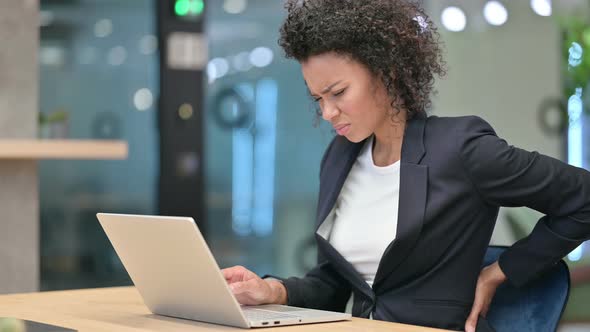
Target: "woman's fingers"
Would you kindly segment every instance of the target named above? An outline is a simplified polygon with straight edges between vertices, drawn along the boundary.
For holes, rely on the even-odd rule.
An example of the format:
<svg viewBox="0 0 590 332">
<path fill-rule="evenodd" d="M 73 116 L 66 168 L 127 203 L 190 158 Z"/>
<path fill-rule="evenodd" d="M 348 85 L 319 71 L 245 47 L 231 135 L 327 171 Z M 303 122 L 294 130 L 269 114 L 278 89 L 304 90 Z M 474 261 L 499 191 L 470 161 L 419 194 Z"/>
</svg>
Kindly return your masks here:
<svg viewBox="0 0 590 332">
<path fill-rule="evenodd" d="M 246 305 L 253 305 L 264 304 L 269 303 L 270 299 L 270 288 L 264 281 L 256 279 L 251 279 L 247 281 L 233 283 L 229 285 L 229 286 L 239 303 Z"/>
<path fill-rule="evenodd" d="M 479 315 L 482 310 L 482 305 L 480 300 L 476 298 L 472 308 L 471 312 L 465 324 L 465 331 L 468 332 L 475 332 L 475 328 L 476 328 Z"/>
<path fill-rule="evenodd" d="M 221 270 L 223 275 L 227 283 L 230 284 L 247 280 L 249 275 L 254 274 L 242 266 L 234 266 L 229 268 L 223 269 Z"/>
<path fill-rule="evenodd" d="M 481 272 L 477 282 L 473 306 L 470 314 L 465 324 L 465 332 L 475 332 L 479 316 L 486 317 L 497 288 L 506 280 L 506 277 L 499 266 L 498 262 L 495 263 L 483 269 Z"/>
<path fill-rule="evenodd" d="M 247 305 L 254 305 L 271 303 L 274 299 L 273 294 L 273 290 L 268 283 L 252 272 L 242 266 L 234 266 L 222 270 L 222 273 L 232 292 L 240 304 Z"/>
</svg>

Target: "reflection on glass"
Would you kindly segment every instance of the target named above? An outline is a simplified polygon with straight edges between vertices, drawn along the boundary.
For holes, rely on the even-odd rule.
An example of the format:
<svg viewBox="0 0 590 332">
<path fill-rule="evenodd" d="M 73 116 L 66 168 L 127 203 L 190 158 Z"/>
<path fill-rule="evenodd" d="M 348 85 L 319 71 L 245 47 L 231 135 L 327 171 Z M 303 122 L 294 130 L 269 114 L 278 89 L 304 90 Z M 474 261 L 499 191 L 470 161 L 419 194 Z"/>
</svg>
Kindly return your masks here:
<svg viewBox="0 0 590 332">
<path fill-rule="evenodd" d="M 568 163 L 577 167 L 583 167 L 583 110 L 582 89 L 581 87 L 577 87 L 574 94 L 569 97 L 567 109 L 569 118 L 568 135 Z M 573 42 L 568 51 L 568 72 L 582 63 L 583 50 L 580 44 Z M 583 256 L 583 243 L 568 255 L 568 259 L 571 261 L 579 261 Z"/>
<path fill-rule="evenodd" d="M 582 88 L 576 88 L 575 94 L 570 97 L 568 101 L 568 113 L 570 121 L 568 131 L 568 163 L 577 167 L 583 167 L 583 146 L 582 148 L 583 140 L 583 126 L 582 115 L 583 111 L 582 92 Z M 568 259 L 572 261 L 577 261 L 582 258 L 583 250 L 583 245 L 581 245 L 568 255 Z"/>
<path fill-rule="evenodd" d="M 254 191 L 255 195 L 254 200 L 253 231 L 258 236 L 267 236 L 271 235 L 273 228 L 274 209 L 275 163 L 276 133 L 277 101 L 277 85 L 275 81 L 270 79 L 265 79 L 258 82 L 256 89 L 256 109 L 254 155 L 254 180 L 255 178 Z"/>
<path fill-rule="evenodd" d="M 232 170 L 232 228 L 237 235 L 246 236 L 252 234 L 252 220 L 253 212 L 252 206 L 254 190 L 254 175 L 253 136 L 252 129 L 249 125 L 248 127 L 236 128 L 232 129 L 233 147 Z M 253 87 L 249 84 L 240 84 L 237 88 L 248 102 L 252 101 L 254 96 Z M 230 104 L 232 114 L 237 117 L 240 112 L 248 112 L 245 110 L 239 110 L 240 104 L 234 102 Z"/>
<path fill-rule="evenodd" d="M 256 83 L 255 87 L 249 84 L 242 84 L 237 87 L 249 102 L 255 105 L 254 120 L 247 128 L 232 128 L 233 136 L 232 184 L 233 201 L 232 227 L 235 233 L 241 236 L 245 236 L 253 234 L 260 237 L 271 235 L 273 229 L 274 205 L 276 130 L 277 92 L 277 86 L 275 81 L 271 79 L 264 79 Z M 238 109 L 240 104 L 232 103 L 230 107 L 235 115 L 244 111 Z"/>
</svg>

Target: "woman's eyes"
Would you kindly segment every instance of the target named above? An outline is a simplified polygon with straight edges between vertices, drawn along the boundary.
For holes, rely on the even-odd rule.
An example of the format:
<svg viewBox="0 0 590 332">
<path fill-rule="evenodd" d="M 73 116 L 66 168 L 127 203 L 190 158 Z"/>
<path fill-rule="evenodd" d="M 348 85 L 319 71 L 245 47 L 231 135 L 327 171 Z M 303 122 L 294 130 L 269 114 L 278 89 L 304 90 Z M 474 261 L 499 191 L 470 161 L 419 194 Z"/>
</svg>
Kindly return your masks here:
<svg viewBox="0 0 590 332">
<path fill-rule="evenodd" d="M 335 94 L 334 92 L 334 96 L 339 96 L 343 94 L 346 89 L 341 89 L 343 90 L 337 91 Z"/>
<path fill-rule="evenodd" d="M 333 96 L 337 97 L 338 96 L 342 95 L 345 91 L 347 89 L 343 89 L 341 90 L 340 90 L 334 93 Z M 316 102 L 318 102 L 323 98 L 319 97 L 316 97 L 318 98 L 314 98 L 315 103 Z"/>
</svg>

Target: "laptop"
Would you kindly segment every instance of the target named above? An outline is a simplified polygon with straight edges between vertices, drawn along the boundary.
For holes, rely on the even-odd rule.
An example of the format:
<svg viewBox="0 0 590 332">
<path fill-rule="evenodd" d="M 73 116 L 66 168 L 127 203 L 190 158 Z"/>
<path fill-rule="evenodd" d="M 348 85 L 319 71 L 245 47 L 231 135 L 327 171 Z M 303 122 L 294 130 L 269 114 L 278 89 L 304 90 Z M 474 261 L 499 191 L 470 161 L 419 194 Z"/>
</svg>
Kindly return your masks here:
<svg viewBox="0 0 590 332">
<path fill-rule="evenodd" d="M 114 214 L 100 213 L 96 216 L 149 310 L 155 314 L 243 328 L 265 327 L 338 321 L 352 319 L 350 314 L 278 305 L 241 306 L 233 295 L 205 241 L 192 218 L 184 217 L 174 217 Z"/>
</svg>

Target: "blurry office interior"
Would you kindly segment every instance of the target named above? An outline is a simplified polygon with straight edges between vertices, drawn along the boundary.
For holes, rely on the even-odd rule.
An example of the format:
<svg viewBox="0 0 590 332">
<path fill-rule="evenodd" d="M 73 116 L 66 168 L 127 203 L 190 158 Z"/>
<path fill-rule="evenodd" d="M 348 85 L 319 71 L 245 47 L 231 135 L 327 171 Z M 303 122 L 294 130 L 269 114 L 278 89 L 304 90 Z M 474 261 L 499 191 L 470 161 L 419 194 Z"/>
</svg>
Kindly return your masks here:
<svg viewBox="0 0 590 332">
<path fill-rule="evenodd" d="M 123 140 L 130 146 L 126 160 L 42 160 L 38 162 L 40 233 L 40 290 L 50 290 L 127 285 L 131 282 L 95 218 L 97 212 L 156 214 L 168 211 L 183 211 L 172 205 L 193 205 L 201 210 L 195 215 L 220 266 L 243 265 L 260 274 L 301 275 L 314 264 L 315 254 L 312 238 L 318 185 L 318 168 L 323 151 L 334 134 L 330 127 L 318 122 L 296 62 L 284 59 L 277 44 L 278 30 L 284 16 L 282 0 L 39 0 L 39 138 Z M 477 114 L 491 123 L 499 135 L 515 146 L 540 152 L 588 169 L 590 165 L 588 117 L 589 107 L 590 53 L 590 2 L 578 0 L 520 0 L 506 1 L 430 0 L 423 3 L 440 30 L 449 71 L 447 77 L 438 81 L 431 114 L 445 116 Z M 164 18 L 180 31 L 191 24 L 202 24 L 206 61 L 201 68 L 183 68 L 175 70 L 202 72 L 191 79 L 161 80 L 164 68 L 172 64 L 160 60 L 165 48 L 175 47 L 158 33 L 158 22 Z M 572 272 L 572 291 L 564 317 L 564 331 L 590 330 L 590 313 L 586 304 L 590 299 L 590 245 L 584 244 L 566 258 Z M 527 208 L 502 209 L 492 243 L 508 245 L 529 233 L 540 214 Z M 173 176 L 203 176 L 198 189 L 179 191 L 164 209 L 161 202 L 169 191 L 162 190 L 162 163 Z M 161 99 L 162 81 L 181 91 L 194 91 L 201 105 L 193 105 L 180 99 L 165 103 Z M 176 135 L 197 117 L 200 129 L 194 136 Z M 194 152 L 175 150 L 162 155 L 163 146 L 193 145 L 202 147 Z M 162 133 L 162 118 L 170 118 L 169 131 Z M 167 139 L 186 141 L 167 144 Z"/>
</svg>

